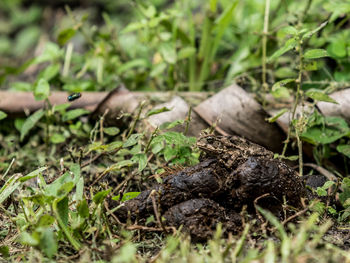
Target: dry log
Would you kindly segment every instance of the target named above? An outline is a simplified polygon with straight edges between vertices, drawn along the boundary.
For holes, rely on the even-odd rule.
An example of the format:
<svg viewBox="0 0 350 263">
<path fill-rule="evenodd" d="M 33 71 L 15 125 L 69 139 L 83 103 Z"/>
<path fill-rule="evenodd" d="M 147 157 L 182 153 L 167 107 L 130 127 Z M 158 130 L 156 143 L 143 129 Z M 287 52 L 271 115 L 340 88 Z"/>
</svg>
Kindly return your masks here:
<svg viewBox="0 0 350 263">
<path fill-rule="evenodd" d="M 252 96 L 240 87 L 234 84 L 226 88 L 194 108 L 194 111 L 210 125 L 220 121 L 217 126 L 217 131 L 223 135 L 234 134 L 242 136 L 256 143 L 264 146 L 273 151 L 280 151 L 281 143 L 284 138 L 284 134 L 277 125 L 266 122 L 267 113 L 262 108 L 252 97 Z"/>
</svg>

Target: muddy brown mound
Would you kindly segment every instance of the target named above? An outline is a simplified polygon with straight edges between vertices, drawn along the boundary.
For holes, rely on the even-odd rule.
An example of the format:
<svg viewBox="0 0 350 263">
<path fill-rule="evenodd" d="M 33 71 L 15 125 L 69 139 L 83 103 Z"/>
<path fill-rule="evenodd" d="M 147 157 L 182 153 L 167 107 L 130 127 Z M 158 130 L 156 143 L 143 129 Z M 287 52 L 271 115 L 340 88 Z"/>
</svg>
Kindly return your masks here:
<svg viewBox="0 0 350 263">
<path fill-rule="evenodd" d="M 284 197 L 287 204 L 297 208 L 301 208 L 301 198 L 305 196 L 305 189 L 302 181 L 298 174 L 282 161 L 272 158 L 272 153 L 262 147 L 244 140 L 239 141 L 235 136 L 234 140 L 222 136 L 215 140 L 215 146 L 225 148 L 217 149 L 215 159 L 213 155 L 213 147 L 209 158 L 192 167 L 187 168 L 165 177 L 162 184 L 157 184 L 151 189 L 144 191 L 137 197 L 124 203 L 115 213 L 118 218 L 125 222 L 128 217 L 141 223 L 156 211 L 167 219 L 166 225 L 178 227 L 183 224 L 183 230 L 190 233 L 192 237 L 199 240 L 207 238 L 219 221 L 227 230 L 232 231 L 240 228 L 240 220 L 237 220 L 238 214 L 244 206 L 248 207 L 248 212 L 255 216 L 255 203 L 264 208 L 269 210 L 278 216 L 283 214 Z M 234 145 L 235 141 L 242 144 Z"/>
<path fill-rule="evenodd" d="M 227 215 L 224 208 L 212 200 L 203 198 L 201 199 L 193 199 L 183 202 L 172 207 L 167 211 L 165 212 L 164 216 L 167 225 L 178 227 L 183 226 L 183 230 L 190 234 L 193 241 L 204 241 L 212 237 L 218 223 L 223 223 L 228 231 L 233 232 L 238 232 L 241 228 L 241 220 L 238 214 L 231 213 Z"/>
<path fill-rule="evenodd" d="M 236 190 L 236 196 L 241 202 L 250 203 L 260 196 L 267 194 L 282 202 L 284 196 L 285 196 L 288 204 L 298 207 L 301 207 L 301 197 L 305 196 L 306 193 L 305 188 L 301 179 L 296 172 L 289 167 L 283 162 L 276 159 L 269 159 L 253 157 L 249 157 L 247 161 L 238 167 L 235 172 L 235 177 L 238 181 L 240 185 Z"/>
</svg>

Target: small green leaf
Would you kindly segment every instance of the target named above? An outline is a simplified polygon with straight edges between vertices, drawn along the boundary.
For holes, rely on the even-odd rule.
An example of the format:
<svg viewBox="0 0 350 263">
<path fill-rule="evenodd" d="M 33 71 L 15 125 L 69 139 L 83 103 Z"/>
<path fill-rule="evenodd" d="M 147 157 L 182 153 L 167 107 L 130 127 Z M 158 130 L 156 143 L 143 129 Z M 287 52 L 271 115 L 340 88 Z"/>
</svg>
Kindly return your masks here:
<svg viewBox="0 0 350 263">
<path fill-rule="evenodd" d="M 141 138 L 144 135 L 140 133 L 136 133 L 138 134 L 132 134 L 123 145 L 123 148 L 126 148 L 134 145 L 138 143 L 138 142 Z"/>
<path fill-rule="evenodd" d="M 276 51 L 268 60 L 268 62 L 272 62 L 270 61 L 274 60 L 282 55 L 297 46 L 297 40 L 294 38 L 290 38 L 292 39 L 287 40 L 284 46 Z"/>
<path fill-rule="evenodd" d="M 68 216 L 69 212 L 68 201 L 68 197 L 66 196 L 57 202 L 57 209 L 56 211 L 59 217 L 63 224 L 67 227 L 68 225 Z"/>
<path fill-rule="evenodd" d="M 275 121 L 285 113 L 289 110 L 285 108 L 283 109 L 282 109 L 277 113 L 273 116 L 269 118 L 268 117 L 268 122 L 271 123 L 275 122 Z"/>
<path fill-rule="evenodd" d="M 0 247 L 0 253 L 3 258 L 8 258 L 10 255 L 9 251 L 9 247 L 4 245 L 3 245 L 1 246 Z"/>
<path fill-rule="evenodd" d="M 39 77 L 45 79 L 47 81 L 49 81 L 56 76 L 59 72 L 61 65 L 57 63 L 58 64 L 53 64 L 47 67 L 40 73 Z"/>
<path fill-rule="evenodd" d="M 128 193 L 124 193 L 122 198 L 121 202 L 123 202 L 127 201 L 136 197 L 141 193 L 139 192 L 126 192 Z M 114 196 L 112 199 L 116 201 L 119 201 L 120 199 L 120 195 L 116 195 L 118 196 Z"/>
<path fill-rule="evenodd" d="M 50 141 L 55 144 L 58 144 L 63 142 L 67 139 L 61 134 L 59 133 L 55 133 L 51 136 L 50 137 Z"/>
<path fill-rule="evenodd" d="M 176 62 L 177 57 L 176 56 L 176 52 L 175 48 L 172 44 L 168 43 L 162 43 L 159 48 L 161 54 L 163 58 L 167 63 L 171 64 L 175 64 Z"/>
<path fill-rule="evenodd" d="M 50 88 L 49 84 L 46 79 L 42 78 L 36 83 L 36 84 L 34 87 L 34 95 L 36 100 L 44 100 L 48 98 L 50 93 Z"/>
<path fill-rule="evenodd" d="M 19 239 L 20 241 L 23 245 L 36 246 L 40 243 L 39 242 L 38 238 L 35 238 L 27 232 L 22 232 L 20 235 Z"/>
<path fill-rule="evenodd" d="M 350 145 L 348 144 L 341 144 L 343 145 L 338 145 L 336 149 L 337 149 L 337 151 L 343 154 L 349 158 L 350 158 Z"/>
<path fill-rule="evenodd" d="M 327 196 L 327 191 L 321 187 L 317 187 L 317 190 L 316 191 L 318 196 Z"/>
<path fill-rule="evenodd" d="M 58 245 L 55 236 L 55 234 L 51 228 L 46 228 L 42 231 L 39 243 L 39 247 L 44 253 L 48 258 L 52 258 L 57 252 L 58 248 Z"/>
<path fill-rule="evenodd" d="M 154 65 L 150 73 L 150 77 L 152 77 L 152 78 L 160 75 L 164 72 L 167 67 L 167 64 L 163 62 L 161 63 L 157 63 L 159 64 Z"/>
<path fill-rule="evenodd" d="M 28 133 L 36 124 L 44 115 L 44 111 L 41 109 L 40 109 L 26 119 L 21 128 L 21 132 L 20 139 L 22 142 L 24 138 Z"/>
<path fill-rule="evenodd" d="M 1 111 L 0 112 L 0 120 L 4 119 L 8 116 L 7 115 L 5 112 Z"/>
<path fill-rule="evenodd" d="M 340 39 L 336 39 L 336 40 L 330 43 L 327 47 L 327 51 L 329 55 L 336 59 L 346 57 L 347 53 L 347 45 L 345 41 Z"/>
<path fill-rule="evenodd" d="M 333 142 L 345 136 L 349 136 L 350 132 L 348 125 L 344 119 L 337 117 L 324 117 L 322 123 L 317 122 L 309 127 L 301 134 L 302 139 L 308 142 L 316 145 L 319 144 L 328 144 Z"/>
<path fill-rule="evenodd" d="M 327 51 L 323 49 L 312 49 L 307 51 L 306 51 L 304 55 L 304 58 L 307 59 L 315 59 L 324 57 L 328 57 L 329 55 Z"/>
<path fill-rule="evenodd" d="M 101 204 L 110 192 L 112 190 L 110 187 L 110 189 L 98 192 L 96 195 L 94 195 L 93 199 L 94 203 L 99 204 Z"/>
<path fill-rule="evenodd" d="M 46 214 L 45 214 L 41 216 L 37 224 L 38 227 L 48 227 L 52 225 L 55 221 L 55 218 L 53 216 Z"/>
<path fill-rule="evenodd" d="M 330 102 L 330 103 L 339 104 L 336 101 L 329 96 L 323 92 L 318 90 L 310 90 L 306 92 L 305 95 L 315 100 L 319 101 Z"/>
<path fill-rule="evenodd" d="M 76 30 L 72 28 L 68 28 L 63 30 L 59 33 L 57 40 L 60 45 L 64 45 L 65 44 L 76 34 Z"/>
<path fill-rule="evenodd" d="M 144 153 L 137 153 L 139 154 L 135 154 L 132 159 L 134 161 L 137 163 L 138 163 L 138 170 L 141 172 L 147 165 L 147 155 Z"/>
<path fill-rule="evenodd" d="M 328 189 L 336 183 L 333 181 L 327 181 L 327 183 L 326 181 L 322 187 L 323 189 L 327 190 Z"/>
<path fill-rule="evenodd" d="M 316 33 L 328 24 L 328 21 L 325 21 L 325 22 L 320 25 L 320 26 L 315 29 L 311 31 L 306 32 L 303 36 L 302 39 L 303 41 L 306 38 L 310 38 L 312 35 Z"/>
<path fill-rule="evenodd" d="M 115 170 L 119 170 L 124 167 L 129 166 L 130 166 L 134 165 L 134 161 L 130 160 L 125 160 L 121 161 L 113 165 L 108 169 L 112 171 Z"/>
<path fill-rule="evenodd" d="M 106 133 L 108 135 L 113 136 L 117 135 L 120 131 L 120 129 L 116 127 L 107 127 L 109 128 L 105 128 L 103 129 L 104 133 Z"/>
<path fill-rule="evenodd" d="M 45 170 L 48 168 L 46 167 L 43 167 L 39 168 L 24 176 L 20 178 L 19 179 L 20 182 L 24 182 L 36 177 L 40 174 Z"/>
<path fill-rule="evenodd" d="M 165 107 L 163 107 L 161 108 L 153 109 L 149 111 L 146 115 L 147 117 L 157 114 L 164 112 L 166 112 L 172 110 Z"/>
<path fill-rule="evenodd" d="M 196 52 L 196 48 L 189 46 L 190 47 L 185 47 L 179 50 L 178 53 L 177 59 L 180 60 L 188 58 L 194 56 Z"/>
<path fill-rule="evenodd" d="M 183 124 L 184 122 L 184 120 L 176 120 L 172 122 L 166 122 L 160 125 L 159 129 L 163 130 L 167 129 L 171 129 L 177 126 L 178 125 Z"/>
<path fill-rule="evenodd" d="M 77 208 L 78 214 L 83 218 L 88 218 L 89 216 L 89 209 L 87 201 L 84 199 L 78 203 Z"/>
<path fill-rule="evenodd" d="M 292 35 L 296 35 L 298 34 L 298 30 L 294 27 L 292 26 L 288 26 L 283 28 L 282 27 L 281 32 L 282 32 L 286 34 Z"/>
<path fill-rule="evenodd" d="M 290 96 L 289 90 L 285 87 L 287 84 L 295 81 L 295 79 L 285 79 L 278 82 L 277 82 L 272 86 L 271 93 L 275 98 L 289 98 Z"/>
<path fill-rule="evenodd" d="M 83 109 L 73 109 L 75 110 L 71 110 L 67 112 L 63 115 L 63 121 L 67 121 L 72 120 L 79 117 L 83 115 L 89 114 L 90 112 L 90 111 Z"/>
</svg>

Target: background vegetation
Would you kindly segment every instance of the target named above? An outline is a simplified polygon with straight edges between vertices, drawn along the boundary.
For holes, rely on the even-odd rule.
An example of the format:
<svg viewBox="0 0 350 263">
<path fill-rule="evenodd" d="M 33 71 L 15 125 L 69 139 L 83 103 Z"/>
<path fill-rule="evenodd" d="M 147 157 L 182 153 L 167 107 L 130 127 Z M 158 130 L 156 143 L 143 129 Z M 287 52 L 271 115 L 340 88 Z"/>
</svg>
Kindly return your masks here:
<svg viewBox="0 0 350 263">
<path fill-rule="evenodd" d="M 350 86 L 350 2 L 345 0 L 271 1 L 252 0 L 246 1 L 213 0 L 203 1 L 167 1 L 163 0 L 143 1 L 49 1 L 1 0 L 0 5 L 0 79 L 1 89 L 33 92 L 37 99 L 46 101 L 46 107 L 25 118 L 10 119 L 0 111 L 0 200 L 1 208 L 0 253 L 7 260 L 47 261 L 92 260 L 103 262 L 138 262 L 154 257 L 160 262 L 178 261 L 200 262 L 249 261 L 268 262 L 349 262 L 348 244 L 340 232 L 349 229 L 350 201 L 350 183 L 347 177 L 350 153 L 348 124 L 340 117 L 324 117 L 317 110 L 297 116 L 296 107 L 308 101 L 313 109 L 317 101 L 335 102 L 326 94 Z M 266 97 L 269 93 L 278 101 L 288 105 L 281 111 L 292 110 L 292 120 L 285 149 L 279 157 L 299 160 L 299 172 L 303 173 L 302 144 L 312 144 L 313 160 L 319 167 L 327 168 L 339 178 L 338 184 L 329 182 L 315 191 L 318 196 L 327 198 L 311 204 L 302 224 L 284 226 L 267 212 L 261 212 L 273 228 L 269 236 L 253 222 L 248 222 L 242 235 L 224 239 L 220 227 L 209 244 L 191 245 L 188 237 L 178 234 L 167 237 L 163 235 L 128 229 L 113 222 L 104 201 L 108 195 L 124 201 L 135 196 L 168 167 L 198 163 L 199 150 L 195 148 L 195 139 L 168 130 L 183 121 L 168 123 L 151 134 L 138 132 L 144 130 L 140 121 L 157 112 L 150 111 L 145 115 L 123 116 L 130 119 L 130 126 L 125 129 L 104 125 L 103 117 L 94 124 L 84 117 L 89 112 L 81 109 L 69 110 L 69 103 L 52 107 L 47 99 L 51 90 L 62 90 L 70 92 L 113 90 L 121 82 L 130 90 L 165 91 L 217 91 L 235 82 L 255 93 L 257 98 L 264 106 L 269 106 Z M 295 141 L 299 150 L 296 156 L 286 156 L 288 143 Z M 327 200 L 336 195 L 340 198 L 340 206 L 332 205 Z M 94 163 L 90 160 L 97 156 L 101 159 Z"/>
</svg>

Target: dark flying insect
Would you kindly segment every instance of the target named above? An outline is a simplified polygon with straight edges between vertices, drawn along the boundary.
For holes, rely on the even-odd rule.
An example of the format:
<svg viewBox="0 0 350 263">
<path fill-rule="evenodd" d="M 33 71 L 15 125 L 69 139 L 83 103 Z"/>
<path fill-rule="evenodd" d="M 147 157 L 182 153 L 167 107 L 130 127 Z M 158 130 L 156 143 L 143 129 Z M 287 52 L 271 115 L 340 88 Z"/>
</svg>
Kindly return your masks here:
<svg viewBox="0 0 350 263">
<path fill-rule="evenodd" d="M 74 93 L 70 95 L 69 95 L 67 99 L 69 100 L 67 101 L 73 101 L 81 97 L 81 93 Z"/>
</svg>

